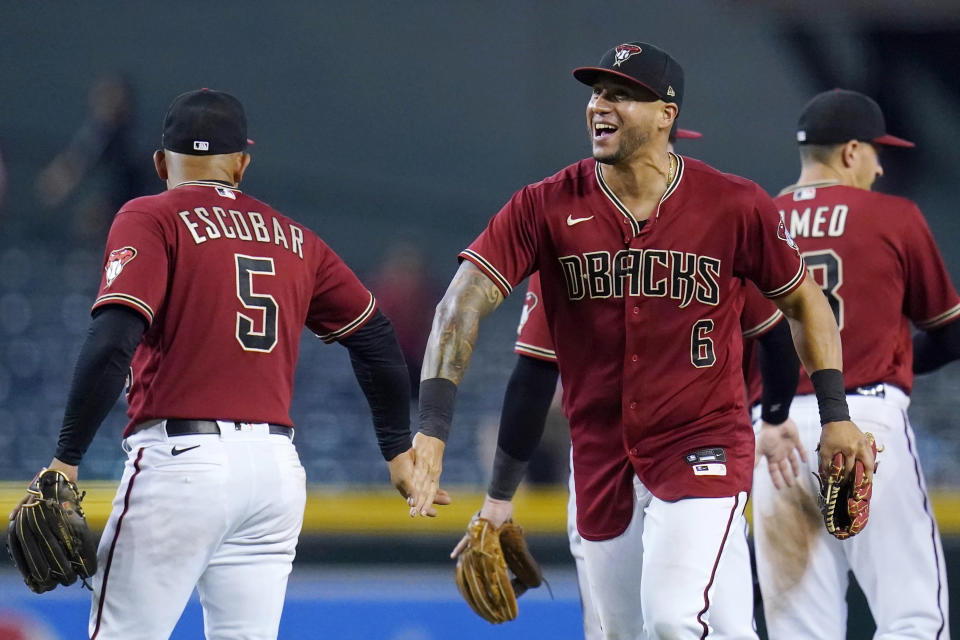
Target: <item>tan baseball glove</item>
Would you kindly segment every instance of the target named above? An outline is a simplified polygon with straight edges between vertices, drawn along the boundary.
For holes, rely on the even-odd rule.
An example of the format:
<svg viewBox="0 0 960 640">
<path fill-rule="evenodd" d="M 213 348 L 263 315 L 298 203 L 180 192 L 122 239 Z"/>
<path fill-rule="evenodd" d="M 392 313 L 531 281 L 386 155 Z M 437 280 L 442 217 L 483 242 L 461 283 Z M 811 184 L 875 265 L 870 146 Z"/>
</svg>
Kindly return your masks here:
<svg viewBox="0 0 960 640">
<path fill-rule="evenodd" d="M 84 580 L 96 573 L 97 536 L 88 528 L 80 505 L 83 495 L 79 493 L 76 485 L 61 472 L 53 469 L 46 469 L 40 472 L 27 489 L 34 500 L 23 505 L 8 528 L 7 549 L 28 587 L 37 594 L 49 591 L 60 585 L 71 585 L 79 578 Z"/>
<path fill-rule="evenodd" d="M 509 520 L 497 528 L 484 518 L 475 518 L 469 525 L 467 531 L 467 546 L 458 557 L 456 569 L 456 581 L 461 594 L 475 612 L 489 622 L 497 624 L 515 619 L 518 611 L 516 598 L 530 588 L 538 587 L 543 580 L 539 565 L 530 553 L 521 527 Z M 512 580 L 507 570 L 514 575 Z"/>
<path fill-rule="evenodd" d="M 869 503 L 872 496 L 872 483 L 866 477 L 863 463 L 858 460 L 852 475 L 846 479 L 842 477 L 845 461 L 843 453 L 837 453 L 826 477 L 820 476 L 820 507 L 827 530 L 835 537 L 842 540 L 858 534 L 866 526 L 869 518 Z M 871 444 L 875 460 L 877 453 L 876 444 L 872 433 L 865 433 Z"/>
</svg>

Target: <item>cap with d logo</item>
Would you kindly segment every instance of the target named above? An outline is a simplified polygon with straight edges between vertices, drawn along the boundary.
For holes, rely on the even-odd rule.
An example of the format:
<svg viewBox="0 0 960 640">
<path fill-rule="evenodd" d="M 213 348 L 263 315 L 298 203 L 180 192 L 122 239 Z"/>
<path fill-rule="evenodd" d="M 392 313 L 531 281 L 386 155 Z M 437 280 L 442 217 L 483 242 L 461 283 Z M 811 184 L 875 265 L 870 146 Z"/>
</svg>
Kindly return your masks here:
<svg viewBox="0 0 960 640">
<path fill-rule="evenodd" d="M 630 42 L 616 46 L 605 53 L 597 66 L 579 67 L 573 71 L 574 78 L 587 85 L 593 86 L 602 75 L 610 75 L 620 77 L 645 87 L 665 102 L 675 103 L 680 108 L 683 99 L 684 83 L 684 76 L 682 68 L 668 53 L 653 45 L 641 42 Z"/>
</svg>

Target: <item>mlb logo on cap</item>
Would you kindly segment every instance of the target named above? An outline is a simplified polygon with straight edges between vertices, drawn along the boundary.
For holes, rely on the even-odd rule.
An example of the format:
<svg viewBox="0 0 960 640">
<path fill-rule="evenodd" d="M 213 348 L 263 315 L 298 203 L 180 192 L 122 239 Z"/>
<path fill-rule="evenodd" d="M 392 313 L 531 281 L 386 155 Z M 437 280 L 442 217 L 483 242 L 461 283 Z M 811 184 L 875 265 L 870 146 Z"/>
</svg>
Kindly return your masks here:
<svg viewBox="0 0 960 640">
<path fill-rule="evenodd" d="M 184 93 L 176 97 L 168 109 L 164 119 L 162 139 L 162 147 L 167 150 L 190 155 L 213 155 L 243 152 L 252 141 L 247 138 L 247 123 L 243 107 L 237 98 L 227 93 L 208 89 L 202 89 Z"/>
<path fill-rule="evenodd" d="M 827 145 L 842 144 L 854 140 L 895 147 L 915 147 L 914 143 L 887 133 L 884 116 L 878 104 L 871 98 L 859 92 L 841 89 L 835 89 L 818 94 L 805 106 L 798 123 L 796 138 L 799 144 Z"/>
</svg>

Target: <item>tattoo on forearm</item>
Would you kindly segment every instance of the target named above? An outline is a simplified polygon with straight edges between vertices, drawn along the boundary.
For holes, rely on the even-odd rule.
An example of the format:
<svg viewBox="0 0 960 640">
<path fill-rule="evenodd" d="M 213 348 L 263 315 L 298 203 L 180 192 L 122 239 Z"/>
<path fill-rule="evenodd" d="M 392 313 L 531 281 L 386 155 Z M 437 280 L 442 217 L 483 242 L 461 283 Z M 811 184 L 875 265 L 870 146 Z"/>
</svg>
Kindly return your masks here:
<svg viewBox="0 0 960 640">
<path fill-rule="evenodd" d="M 465 262 L 458 271 L 437 309 L 424 357 L 421 379 L 443 377 L 459 385 L 471 358 L 478 332 L 480 319 L 498 306 L 504 300 L 501 292 L 491 280 L 470 263 Z"/>
</svg>

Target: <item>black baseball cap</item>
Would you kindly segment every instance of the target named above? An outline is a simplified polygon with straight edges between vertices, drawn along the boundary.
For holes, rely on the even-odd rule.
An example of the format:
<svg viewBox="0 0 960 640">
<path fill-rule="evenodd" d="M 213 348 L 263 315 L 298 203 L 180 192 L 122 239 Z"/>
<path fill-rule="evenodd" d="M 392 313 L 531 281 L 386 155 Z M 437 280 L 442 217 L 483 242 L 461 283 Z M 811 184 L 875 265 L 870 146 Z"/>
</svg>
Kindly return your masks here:
<svg viewBox="0 0 960 640">
<path fill-rule="evenodd" d="M 879 105 L 871 98 L 853 90 L 835 89 L 818 94 L 804 107 L 799 119 L 797 133 L 797 140 L 800 145 L 813 144 L 821 145 L 840 144 L 855 140 L 896 147 L 914 147 L 915 143 L 887 134 L 885 120 Z"/>
<path fill-rule="evenodd" d="M 204 88 L 180 94 L 173 100 L 164 118 L 162 141 L 162 148 L 179 153 L 205 156 L 241 152 L 254 142 L 247 138 L 247 123 L 243 107 L 238 99 L 227 93 Z"/>
<path fill-rule="evenodd" d="M 684 76 L 682 68 L 668 53 L 653 45 L 641 42 L 630 42 L 615 46 L 604 54 L 597 66 L 579 67 L 573 71 L 574 78 L 587 85 L 593 86 L 601 75 L 611 75 L 627 79 L 648 89 L 663 101 L 674 103 L 681 107 L 684 87 Z"/>
</svg>

